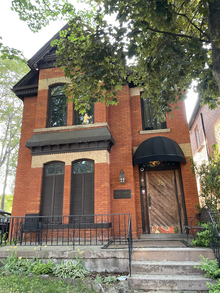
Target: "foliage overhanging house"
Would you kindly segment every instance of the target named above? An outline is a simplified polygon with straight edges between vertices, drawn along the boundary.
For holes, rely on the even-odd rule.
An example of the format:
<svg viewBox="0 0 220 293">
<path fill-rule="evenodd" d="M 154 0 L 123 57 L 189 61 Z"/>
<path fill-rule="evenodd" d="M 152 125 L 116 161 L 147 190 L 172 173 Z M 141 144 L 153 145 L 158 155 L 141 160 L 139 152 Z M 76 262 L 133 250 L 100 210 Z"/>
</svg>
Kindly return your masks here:
<svg viewBox="0 0 220 293">
<path fill-rule="evenodd" d="M 51 40 L 57 38 L 58 33 L 28 61 L 30 72 L 14 86 L 13 91 L 24 103 L 23 117 L 12 216 L 25 216 L 25 214 L 38 214 L 42 216 L 104 214 L 131 213 L 133 238 L 145 233 L 185 233 L 184 226 L 187 217 L 193 217 L 196 211 L 195 206 L 198 202 L 196 183 L 194 176 L 191 172 L 189 159 L 191 155 L 191 149 L 188 126 L 186 119 L 184 103 L 178 102 L 179 110 L 174 110 L 174 118 L 167 118 L 165 123 L 159 123 L 155 117 L 150 101 L 142 101 L 141 96 L 142 89 L 126 83 L 118 94 L 119 105 L 106 107 L 103 103 L 96 103 L 89 113 L 82 115 L 75 111 L 73 103 L 66 103 L 66 98 L 63 92 L 63 86 L 68 82 L 62 70 L 53 66 L 56 58 L 55 49 L 50 46 Z M 119 177 L 124 172 L 125 182 L 120 184 Z M 91 216 L 84 220 L 93 221 Z"/>
</svg>

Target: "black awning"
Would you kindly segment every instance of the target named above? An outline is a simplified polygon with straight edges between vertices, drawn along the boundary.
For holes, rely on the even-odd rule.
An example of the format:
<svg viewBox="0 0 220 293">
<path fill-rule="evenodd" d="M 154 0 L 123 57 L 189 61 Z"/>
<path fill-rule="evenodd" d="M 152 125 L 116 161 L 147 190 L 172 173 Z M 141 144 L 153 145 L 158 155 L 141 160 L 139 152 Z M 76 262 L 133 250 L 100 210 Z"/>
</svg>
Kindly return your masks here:
<svg viewBox="0 0 220 293">
<path fill-rule="evenodd" d="M 49 145 L 59 145 L 64 144 L 77 143 L 106 140 L 106 141 L 111 140 L 114 144 L 114 140 L 109 131 L 106 127 L 105 128 L 101 128 L 87 129 L 71 131 L 61 132 L 54 132 L 48 133 L 34 134 L 26 143 L 26 147 L 30 148 L 31 147 L 35 147 Z"/>
<path fill-rule="evenodd" d="M 182 150 L 178 144 L 174 141 L 171 139 L 165 137 L 157 136 L 159 137 L 154 137 L 146 140 L 140 144 L 135 153 L 134 156 L 133 162 L 134 166 L 140 164 L 141 164 L 152 161 L 173 161 L 186 163 L 186 160 Z"/>
<path fill-rule="evenodd" d="M 51 154 L 56 153 L 85 151 L 102 150 L 107 150 L 110 152 L 112 145 L 114 145 L 114 139 L 106 126 L 102 128 L 98 128 L 78 130 L 73 131 L 57 132 L 34 134 L 26 143 L 26 147 L 30 149 L 32 155 L 36 155 Z"/>
</svg>

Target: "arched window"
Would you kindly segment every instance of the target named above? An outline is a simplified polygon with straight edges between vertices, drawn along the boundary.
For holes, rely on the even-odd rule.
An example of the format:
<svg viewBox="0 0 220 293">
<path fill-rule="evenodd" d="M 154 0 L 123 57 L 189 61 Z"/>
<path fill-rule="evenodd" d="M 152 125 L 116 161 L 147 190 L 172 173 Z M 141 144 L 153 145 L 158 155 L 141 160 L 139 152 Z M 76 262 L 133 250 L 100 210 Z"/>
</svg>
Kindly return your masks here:
<svg viewBox="0 0 220 293">
<path fill-rule="evenodd" d="M 72 167 L 72 177 L 71 196 L 71 200 L 70 215 L 83 215 L 94 214 L 94 162 L 90 160 L 81 160 L 73 162 Z M 93 222 L 93 217 L 83 217 L 84 221 L 89 222 Z"/>
<path fill-rule="evenodd" d="M 64 89 L 64 85 L 58 85 L 56 86 L 50 87 L 49 97 L 48 104 L 48 112 L 47 127 L 51 127 L 66 126 L 67 124 L 67 97 L 65 96 Z"/>
<path fill-rule="evenodd" d="M 42 190 L 41 203 L 41 210 L 40 215 L 43 216 L 60 216 L 62 215 L 63 205 L 63 199 L 64 179 L 64 175 L 65 167 L 64 163 L 58 162 L 54 162 L 48 164 L 44 166 L 44 173 Z"/>
</svg>

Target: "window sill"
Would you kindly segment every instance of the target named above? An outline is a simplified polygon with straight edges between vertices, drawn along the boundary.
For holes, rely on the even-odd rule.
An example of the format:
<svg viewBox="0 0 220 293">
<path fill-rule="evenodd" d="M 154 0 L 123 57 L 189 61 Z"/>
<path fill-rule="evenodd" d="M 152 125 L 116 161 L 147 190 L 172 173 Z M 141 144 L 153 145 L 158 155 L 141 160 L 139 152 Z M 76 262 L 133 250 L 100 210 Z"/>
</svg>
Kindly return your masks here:
<svg viewBox="0 0 220 293">
<path fill-rule="evenodd" d="M 55 131 L 77 129 L 85 129 L 90 128 L 107 126 L 108 130 L 109 128 L 109 127 L 107 123 L 105 122 L 103 123 L 98 123 L 82 125 L 74 125 L 70 126 L 54 127 L 46 128 L 34 129 L 33 131 L 34 133 L 39 132 L 48 132 L 52 131 L 51 132 Z"/>
<path fill-rule="evenodd" d="M 171 132 L 171 129 L 169 128 L 167 129 L 162 129 L 148 130 L 144 130 L 140 131 L 140 134 L 145 134 L 160 133 L 164 133 Z"/>
</svg>

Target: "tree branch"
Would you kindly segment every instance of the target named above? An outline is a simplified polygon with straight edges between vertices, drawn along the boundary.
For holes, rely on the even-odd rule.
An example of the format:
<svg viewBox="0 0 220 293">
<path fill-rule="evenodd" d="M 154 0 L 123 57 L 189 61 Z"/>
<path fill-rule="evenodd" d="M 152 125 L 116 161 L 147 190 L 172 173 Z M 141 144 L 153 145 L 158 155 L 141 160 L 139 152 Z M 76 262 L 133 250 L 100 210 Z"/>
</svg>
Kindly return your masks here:
<svg viewBox="0 0 220 293">
<path fill-rule="evenodd" d="M 148 30 L 152 30 L 151 31 L 163 34 L 172 35 L 174 36 L 187 38 L 192 39 L 198 40 L 202 42 L 208 43 L 212 43 L 210 42 L 212 41 L 199 38 L 196 38 L 192 36 L 183 34 L 171 33 L 172 32 L 163 31 L 151 28 L 152 27 L 146 26 L 148 27 L 144 27 Z M 138 31 L 141 32 L 143 31 Z"/>
<path fill-rule="evenodd" d="M 179 9 L 179 12 L 175 12 L 175 14 L 186 18 L 190 24 L 196 28 L 200 33 L 200 37 L 201 35 L 201 34 L 207 37 L 210 42 L 210 37 L 205 33 L 194 23 L 192 21 L 195 15 L 198 10 L 199 9 L 196 9 L 194 14 L 191 20 L 185 13 L 180 13 L 180 11 L 181 9 Z M 177 9 L 177 8 L 174 4 L 170 4 L 173 6 Z M 181 8 L 183 8 L 182 7 L 184 3 L 184 1 L 181 6 Z M 188 29 L 187 30 L 188 32 Z"/>
</svg>

